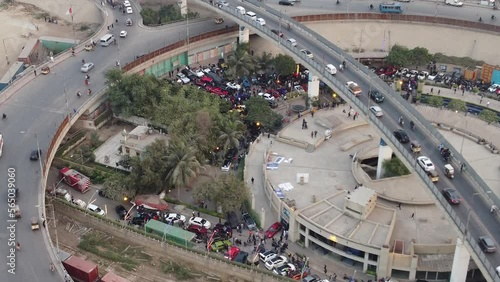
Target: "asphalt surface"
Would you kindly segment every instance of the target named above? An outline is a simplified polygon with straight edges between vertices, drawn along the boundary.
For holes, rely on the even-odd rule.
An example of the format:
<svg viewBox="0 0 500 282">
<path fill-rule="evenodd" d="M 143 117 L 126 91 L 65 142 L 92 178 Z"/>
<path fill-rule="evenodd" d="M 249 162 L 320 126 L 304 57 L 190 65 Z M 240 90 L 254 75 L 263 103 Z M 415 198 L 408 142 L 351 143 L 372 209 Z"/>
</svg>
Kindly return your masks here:
<svg viewBox="0 0 500 282">
<path fill-rule="evenodd" d="M 452 187 L 459 191 L 464 200 L 462 204 L 452 207 L 464 224 L 468 224 L 468 229 L 473 238 L 486 235 L 491 237 L 500 247 L 500 225 L 497 217 L 489 212 L 490 205 L 481 200 L 474 189 L 470 189 L 472 185 L 460 172 L 456 166 L 456 177 L 452 180 L 445 178 L 435 185 L 440 189 Z M 336 66 L 341 64 L 342 60 L 331 51 L 292 27 L 289 31 L 286 27 L 286 21 L 266 14 L 259 8 L 247 2 L 229 1 L 231 7 L 242 6 L 248 11 L 254 11 L 258 17 L 264 18 L 266 22 L 266 28 L 280 30 L 285 34 L 283 39 L 294 38 L 298 43 L 297 49 L 307 49 L 314 54 L 314 61 L 324 65 L 330 63 Z M 439 174 L 444 175 L 444 167 L 445 163 L 442 159 L 437 147 L 436 139 L 419 130 L 417 120 L 417 130 L 414 132 L 409 129 L 409 123 L 410 119 L 393 99 L 387 99 L 384 103 L 378 104 L 384 112 L 384 116 L 380 119 L 385 126 L 391 130 L 399 129 L 398 119 L 402 115 L 406 123 L 406 131 L 412 140 L 418 140 L 422 145 L 422 155 L 428 156 L 434 163 Z M 400 95 L 395 93 L 385 93 L 353 67 L 348 67 L 345 71 L 337 73 L 335 78 L 344 84 L 348 81 L 355 81 L 363 90 L 363 95 L 359 97 L 363 104 L 369 106 L 375 104 L 367 98 L 367 91 L 375 88 L 385 95 Z M 483 10 L 473 7 L 466 7 L 460 8 L 444 6 L 438 8 L 447 12 L 438 16 L 457 17 L 457 12 L 475 13 Z M 409 5 L 415 13 L 427 14 L 430 10 L 426 3 L 413 3 Z M 493 267 L 500 265 L 500 252 L 488 254 L 487 259 Z M 351 2 L 351 11 L 362 8 L 367 4 L 356 2 Z M 466 19 L 473 16 L 469 14 L 460 18 Z M 420 11 L 419 7 L 426 7 Z M 406 107 L 412 107 L 409 103 Z"/>
<path fill-rule="evenodd" d="M 94 63 L 95 67 L 90 73 L 90 89 L 95 93 L 104 87 L 104 72 L 113 68 L 118 59 L 122 65 L 134 59 L 135 56 L 155 50 L 184 38 L 188 33 L 187 25 L 183 23 L 175 24 L 168 27 L 151 30 L 143 29 L 137 26 L 138 12 L 131 15 L 123 15 L 117 11 L 107 10 L 115 15 L 119 23 L 110 31 L 116 35 L 122 30 L 128 30 L 127 38 L 118 40 L 118 44 L 107 47 L 98 46 L 94 52 L 83 52 L 60 63 L 52 69 L 52 73 L 46 76 L 40 75 L 21 89 L 13 96 L 1 105 L 0 111 L 7 114 L 7 119 L 0 121 L 0 130 L 5 140 L 4 150 L 0 167 L 1 186 L 5 188 L 12 175 L 8 176 L 8 171 L 15 170 L 15 182 L 20 191 L 18 202 L 23 216 L 16 222 L 15 236 L 7 230 L 9 215 L 6 207 L 0 217 L 3 227 L 0 232 L 0 253 L 4 254 L 4 259 L 0 266 L 0 271 L 6 273 L 10 268 L 6 265 L 10 260 L 8 256 L 12 247 L 8 245 L 9 237 L 21 244 L 21 250 L 15 253 L 15 274 L 5 275 L 1 281 L 57 281 L 55 274 L 49 271 L 49 255 L 40 233 L 30 229 L 30 217 L 37 216 L 40 200 L 40 163 L 29 160 L 30 151 L 39 145 L 45 153 L 52 138 L 60 123 L 68 113 L 78 109 L 87 98 L 87 88 L 84 84 L 84 74 L 80 72 L 81 60 Z M 471 195 L 466 182 L 456 178 L 453 183 L 465 199 L 465 203 L 455 209 L 465 218 L 468 212 L 467 204 L 473 208 L 470 225 L 478 235 L 486 233 L 480 233 L 486 224 L 498 244 L 500 233 L 498 224 L 492 221 L 483 203 Z M 488 19 L 492 12 L 482 8 L 471 7 L 457 8 L 438 5 L 438 16 L 477 20 L 479 14 L 484 14 L 483 19 Z M 341 62 L 326 50 L 321 50 L 301 35 L 292 30 L 291 34 L 303 47 L 306 43 L 309 49 L 318 57 L 336 65 Z M 309 14 L 313 11 L 321 10 L 325 12 L 323 5 L 334 6 L 331 1 L 316 1 L 312 3 L 302 3 L 294 7 L 287 7 L 291 14 Z M 436 10 L 436 2 L 412 2 L 403 6 L 409 6 L 404 12 L 415 14 L 434 14 Z M 211 20 L 204 21 L 194 21 L 189 23 L 189 35 L 194 35 L 222 28 Z M 328 12 L 366 12 L 368 4 L 364 2 L 344 2 Z M 396 128 L 396 121 L 399 111 L 395 105 L 384 103 L 382 107 L 386 114 L 384 118 L 387 128 Z M 349 70 L 337 76 L 340 81 L 355 80 L 365 91 L 369 88 L 360 75 Z M 437 148 L 433 145 L 424 143 L 424 150 L 440 169 L 441 163 L 437 157 Z M 279 22 L 264 16 L 270 27 L 279 28 Z M 499 254 L 489 257 L 493 264 L 500 265 Z M 134 26 L 125 27 L 124 21 L 128 18 L 134 19 Z M 417 138 L 425 140 L 427 136 L 420 135 L 417 129 Z M 80 99 L 76 97 L 76 91 L 81 91 L 83 95 Z M 7 192 L 3 189 L 3 199 L 7 201 Z M 226 24 L 230 25 L 231 21 L 225 20 Z M 366 97 L 362 97 L 363 102 L 367 102 Z M 476 218 L 482 218 L 480 223 Z"/>
</svg>

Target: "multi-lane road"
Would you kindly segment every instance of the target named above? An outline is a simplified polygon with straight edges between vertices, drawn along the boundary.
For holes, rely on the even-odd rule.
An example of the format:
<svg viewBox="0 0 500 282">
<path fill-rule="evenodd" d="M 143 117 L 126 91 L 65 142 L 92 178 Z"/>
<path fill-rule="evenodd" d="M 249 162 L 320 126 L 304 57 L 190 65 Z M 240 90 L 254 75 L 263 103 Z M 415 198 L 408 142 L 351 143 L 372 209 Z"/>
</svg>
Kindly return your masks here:
<svg viewBox="0 0 500 282">
<path fill-rule="evenodd" d="M 457 189 L 464 199 L 463 203 L 453 208 L 464 224 L 468 224 L 469 231 L 473 238 L 485 235 L 491 236 L 498 246 L 500 242 L 500 225 L 497 217 L 489 212 L 489 205 L 483 201 L 471 184 L 462 174 L 458 173 L 454 180 L 443 178 L 436 184 L 439 189 L 453 187 Z M 406 130 L 412 139 L 421 141 L 423 148 L 423 154 L 431 158 L 434 162 L 438 172 L 444 176 L 444 163 L 438 151 L 435 139 L 428 135 L 422 130 L 417 129 L 414 133 L 408 128 L 409 118 L 406 111 L 402 110 L 400 103 L 393 103 L 394 99 L 386 99 L 386 102 L 378 105 L 384 110 L 384 117 L 380 119 L 388 129 L 393 130 L 400 128 L 398 124 L 398 118 L 403 115 L 407 125 Z M 302 32 L 297 31 L 292 24 L 292 29 L 281 28 L 284 33 L 283 41 L 289 38 L 294 38 L 298 43 L 297 49 L 306 48 L 314 54 L 314 60 L 322 65 L 331 63 L 337 66 L 341 63 L 342 59 L 332 51 Z M 356 82 L 362 87 L 364 95 L 359 98 L 363 104 L 369 106 L 370 102 L 365 93 L 370 89 L 384 90 L 373 83 L 363 73 L 354 68 L 349 67 L 346 71 L 337 73 L 335 79 L 343 83 L 352 80 Z M 286 21 L 268 14 L 248 2 L 230 1 L 230 5 L 240 5 L 249 10 L 256 12 L 258 17 L 266 19 L 266 29 L 277 29 L 286 25 Z M 457 11 L 465 14 L 459 18 L 475 18 L 477 13 L 485 13 L 482 8 L 467 7 L 462 9 L 441 5 L 438 9 L 442 12 L 439 16 L 457 17 Z M 428 14 L 429 8 L 425 2 L 411 2 L 406 10 L 415 11 L 416 14 Z M 500 265 L 500 253 L 487 255 L 487 260 L 495 267 Z M 354 11 L 356 7 L 363 10 L 366 4 L 352 1 L 350 11 Z M 395 93 L 383 93 L 387 95 L 399 95 Z M 422 11 L 417 7 L 426 7 Z M 287 7 L 292 10 L 297 7 Z M 419 121 L 415 120 L 418 128 Z M 404 106 L 412 107 L 408 103 Z"/>
<path fill-rule="evenodd" d="M 5 188 L 9 179 L 8 172 L 15 170 L 15 182 L 20 191 L 19 203 L 23 216 L 15 225 L 15 240 L 21 243 L 21 251 L 16 253 L 15 274 L 5 274 L 1 281 L 56 281 L 55 274 L 49 271 L 49 253 L 40 232 L 32 232 L 30 226 L 30 218 L 38 215 L 38 209 L 41 202 L 40 163 L 28 160 L 30 151 L 38 146 L 45 152 L 58 126 L 68 113 L 78 109 L 87 98 L 85 94 L 80 98 L 76 98 L 76 91 L 86 93 L 87 87 L 84 86 L 84 75 L 80 72 L 81 60 L 94 63 L 96 67 L 90 73 L 91 88 L 94 93 L 103 88 L 105 83 L 103 74 L 108 70 L 114 68 L 115 61 L 120 60 L 122 65 L 134 59 L 136 55 L 146 53 L 185 38 L 187 31 L 187 25 L 183 23 L 160 29 L 150 30 L 137 27 L 137 12 L 133 15 L 111 14 L 115 11 L 109 9 L 110 16 L 115 16 L 119 22 L 112 31 L 118 37 L 119 30 L 128 30 L 127 38 L 118 40 L 118 44 L 107 47 L 99 47 L 93 52 L 82 52 L 54 66 L 50 75 L 40 75 L 19 90 L 0 106 L 0 112 L 7 114 L 8 119 L 0 121 L 0 130 L 5 140 L 4 152 L 0 162 L 0 186 Z M 458 176 L 450 185 L 455 185 L 467 202 L 455 209 L 463 218 L 467 216 L 469 206 L 473 211 L 470 224 L 478 235 L 489 232 L 498 244 L 499 227 L 480 200 L 471 201 L 474 197 L 466 182 Z M 291 15 L 319 13 L 327 8 L 328 12 L 368 12 L 368 3 L 359 1 L 343 2 L 339 5 L 335 5 L 334 1 L 314 1 L 300 4 L 294 7 L 287 7 L 286 12 Z M 477 20 L 481 13 L 484 20 L 491 15 L 491 11 L 474 7 L 455 8 L 437 5 L 438 16 Z M 0 266 L 0 271 L 6 273 L 12 267 L 7 265 L 9 252 L 8 239 L 13 236 L 7 228 L 10 224 L 6 205 L 0 216 L 3 227 L 0 231 L 0 252 L 5 258 Z M 301 34 L 293 31 L 285 32 L 287 36 L 292 36 L 298 40 L 300 46 L 307 46 L 317 57 L 337 65 L 341 62 L 327 50 L 317 46 Z M 434 15 L 436 11 L 436 2 L 413 2 L 407 5 L 406 13 Z M 385 113 L 386 127 L 397 128 L 396 120 L 400 111 L 397 106 L 389 102 L 381 105 Z M 194 35 L 221 28 L 211 20 L 189 23 L 189 34 Z M 362 75 L 349 69 L 338 76 L 339 81 L 353 80 L 359 83 L 365 91 L 370 88 Z M 423 149 L 434 161 L 438 167 L 442 164 L 433 145 L 427 144 Z M 259 15 L 267 20 L 269 27 L 278 28 L 279 24 L 273 17 Z M 124 23 L 127 18 L 133 18 L 135 25 L 126 28 Z M 417 130 L 414 137 L 423 141 L 427 138 Z M 491 256 L 492 263 L 500 264 L 499 255 Z M 276 1 L 265 2 L 271 6 L 278 7 Z M 7 203 L 7 195 L 5 190 L 1 199 Z M 234 1 L 230 4 L 235 6 L 243 3 Z M 363 103 L 368 103 L 366 97 L 361 97 Z"/>
</svg>

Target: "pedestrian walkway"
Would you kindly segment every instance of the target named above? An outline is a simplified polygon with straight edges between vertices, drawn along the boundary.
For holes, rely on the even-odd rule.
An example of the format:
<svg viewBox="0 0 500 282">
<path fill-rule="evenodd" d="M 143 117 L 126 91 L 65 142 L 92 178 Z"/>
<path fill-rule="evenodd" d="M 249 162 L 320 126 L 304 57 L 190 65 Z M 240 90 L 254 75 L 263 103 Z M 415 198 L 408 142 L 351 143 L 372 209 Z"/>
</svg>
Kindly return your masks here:
<svg viewBox="0 0 500 282">
<path fill-rule="evenodd" d="M 425 85 L 422 92 L 426 94 L 462 100 L 467 102 L 474 103 L 480 105 L 485 106 L 494 110 L 500 111 L 500 101 L 486 97 L 482 97 L 478 92 L 477 94 L 469 91 L 464 91 L 457 89 L 456 91 L 448 88 Z"/>
</svg>

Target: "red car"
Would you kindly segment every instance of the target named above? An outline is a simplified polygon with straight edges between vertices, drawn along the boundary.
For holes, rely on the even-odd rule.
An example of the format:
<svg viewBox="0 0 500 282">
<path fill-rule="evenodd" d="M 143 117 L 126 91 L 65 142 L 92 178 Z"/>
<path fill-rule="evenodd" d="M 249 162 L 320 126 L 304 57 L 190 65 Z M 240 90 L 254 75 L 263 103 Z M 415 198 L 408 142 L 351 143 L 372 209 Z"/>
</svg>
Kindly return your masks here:
<svg viewBox="0 0 500 282">
<path fill-rule="evenodd" d="M 224 257 L 227 259 L 232 260 L 230 261 L 234 260 L 234 259 L 240 251 L 239 247 L 231 246 L 227 252 L 225 253 Z"/>
<path fill-rule="evenodd" d="M 229 94 L 228 91 L 224 90 L 220 89 L 222 88 L 215 87 L 213 89 L 212 87 L 209 91 L 214 94 L 221 96 L 225 96 Z"/>
<path fill-rule="evenodd" d="M 207 86 L 206 83 L 200 80 L 198 80 L 195 82 L 195 86 L 196 85 L 200 87 L 205 88 Z"/>
<path fill-rule="evenodd" d="M 213 81 L 213 79 L 207 76 L 202 76 L 200 80 L 205 83 L 212 83 Z"/>
<path fill-rule="evenodd" d="M 265 231 L 265 235 L 267 238 L 271 238 L 275 236 L 282 228 L 282 224 L 279 222 L 275 222 L 274 224 Z"/>
<path fill-rule="evenodd" d="M 186 229 L 186 230 L 194 233 L 198 235 L 204 235 L 206 236 L 208 232 L 208 230 L 204 227 L 199 226 L 195 225 L 189 225 Z"/>
</svg>

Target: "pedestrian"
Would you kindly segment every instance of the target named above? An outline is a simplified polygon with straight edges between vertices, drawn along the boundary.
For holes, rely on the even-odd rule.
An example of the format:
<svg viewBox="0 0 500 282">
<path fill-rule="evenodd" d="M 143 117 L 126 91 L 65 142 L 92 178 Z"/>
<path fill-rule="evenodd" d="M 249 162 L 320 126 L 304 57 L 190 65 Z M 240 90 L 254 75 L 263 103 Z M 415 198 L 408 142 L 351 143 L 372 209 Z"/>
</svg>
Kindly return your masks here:
<svg viewBox="0 0 500 282">
<path fill-rule="evenodd" d="M 268 140 L 270 137 L 270 133 L 268 133 L 267 136 Z"/>
<path fill-rule="evenodd" d="M 464 96 L 465 89 L 462 89 L 462 96 Z"/>
<path fill-rule="evenodd" d="M 200 216 L 200 212 L 198 210 L 197 215 L 199 218 Z"/>
<path fill-rule="evenodd" d="M 438 91 L 438 95 L 440 95 L 440 88 Z"/>
<path fill-rule="evenodd" d="M 324 272 L 326 276 L 327 274 L 327 267 L 328 266 L 324 265 Z"/>
<path fill-rule="evenodd" d="M 111 28 L 114 28 L 114 26 L 112 22 Z"/>
<path fill-rule="evenodd" d="M 431 87 L 430 93 L 433 93 L 433 88 Z"/>
<path fill-rule="evenodd" d="M 498 207 L 497 206 L 493 204 L 490 209 L 490 213 L 493 213 L 497 211 L 498 209 Z"/>
<path fill-rule="evenodd" d="M 192 214 L 192 218 L 196 217 L 195 216 L 195 211 L 193 209 Z"/>
<path fill-rule="evenodd" d="M 460 168 L 460 172 L 464 172 L 463 171 L 465 168 L 465 163 L 462 163 Z"/>
<path fill-rule="evenodd" d="M 254 177 L 252 177 L 251 180 L 252 186 L 254 183 Z"/>
<path fill-rule="evenodd" d="M 314 117 L 314 111 L 311 111 L 311 117 Z"/>
<path fill-rule="evenodd" d="M 314 137 L 316 138 L 318 132 L 315 130 L 314 133 Z"/>
<path fill-rule="evenodd" d="M 311 138 L 314 138 L 314 131 L 312 131 L 311 134 Z"/>
<path fill-rule="evenodd" d="M 483 97 L 481 95 L 480 101 L 480 105 L 482 103 Z"/>
<path fill-rule="evenodd" d="M 454 94 L 456 94 L 457 88 L 454 88 Z"/>
<path fill-rule="evenodd" d="M 34 70 L 34 75 L 37 76 L 37 72 L 38 71 Z"/>
<path fill-rule="evenodd" d="M 413 219 L 415 215 L 415 213 L 412 213 L 411 217 L 409 217 Z"/>
<path fill-rule="evenodd" d="M 353 117 L 353 121 L 355 121 L 357 114 L 354 114 Z"/>
<path fill-rule="evenodd" d="M 400 211 L 401 209 L 402 204 L 400 201 L 397 206 L 399 209 Z"/>
<path fill-rule="evenodd" d="M 487 101 L 487 107 L 489 107 L 490 103 L 490 101 Z"/>
<path fill-rule="evenodd" d="M 349 110 L 348 113 L 347 117 L 349 118 L 351 115 L 351 110 Z"/>
<path fill-rule="evenodd" d="M 91 89 L 88 89 L 88 95 L 90 96 L 92 93 Z"/>
</svg>

